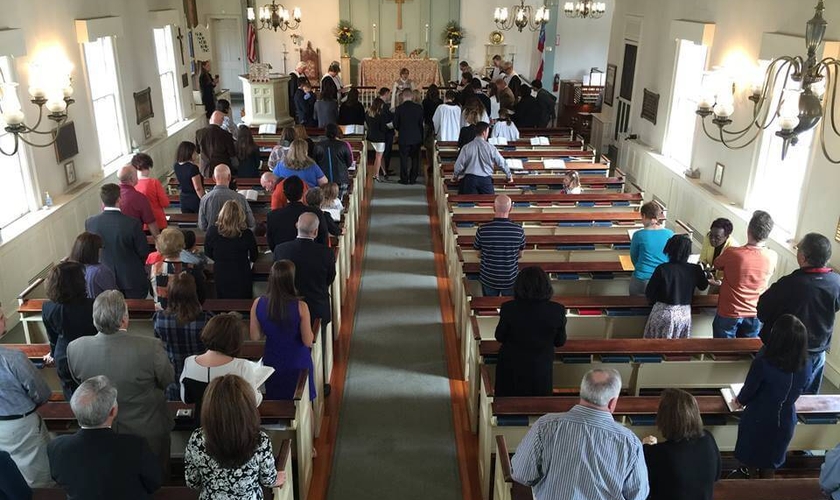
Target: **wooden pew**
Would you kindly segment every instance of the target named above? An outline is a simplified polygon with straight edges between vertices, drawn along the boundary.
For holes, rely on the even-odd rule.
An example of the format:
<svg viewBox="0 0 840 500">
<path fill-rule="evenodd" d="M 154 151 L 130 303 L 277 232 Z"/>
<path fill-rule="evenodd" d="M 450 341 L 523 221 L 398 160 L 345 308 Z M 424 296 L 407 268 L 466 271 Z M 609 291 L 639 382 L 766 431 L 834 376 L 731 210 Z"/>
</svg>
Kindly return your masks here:
<svg viewBox="0 0 840 500">
<path fill-rule="evenodd" d="M 583 150 L 579 149 L 565 149 L 561 147 L 548 147 L 529 149 L 511 149 L 499 145 L 498 149 L 502 156 L 507 159 L 541 159 L 545 158 L 560 159 L 587 159 L 594 163 L 595 159 L 595 155 L 594 151 Z M 439 149 L 438 154 L 442 162 L 455 161 L 458 155 L 458 150 Z"/>
<path fill-rule="evenodd" d="M 296 500 L 306 500 L 312 476 L 313 446 L 313 437 L 314 433 L 311 406 L 309 398 L 308 370 L 302 370 L 299 376 L 294 400 L 284 401 L 263 401 L 259 408 L 265 431 L 269 434 L 276 449 L 280 449 L 283 440 L 290 438 L 296 461 L 295 474 L 287 474 L 298 486 L 299 495 Z M 51 432 L 63 433 L 74 432 L 77 428 L 76 420 L 67 402 L 49 402 L 38 408 L 38 412 Z M 173 414 L 180 409 L 192 410 L 193 406 L 178 402 L 169 402 L 168 407 Z M 176 428 L 174 432 L 191 432 L 190 426 L 185 427 L 176 420 Z"/>
<path fill-rule="evenodd" d="M 275 464 L 278 471 L 285 472 L 286 480 L 282 485 L 276 488 L 271 488 L 271 494 L 264 497 L 274 500 L 294 500 L 294 475 L 292 465 L 292 439 L 285 439 L 280 442 L 279 449 L 275 456 Z M 153 495 L 154 500 L 197 500 L 199 496 L 199 490 L 193 490 L 185 486 L 164 486 Z M 60 488 L 38 488 L 33 491 L 33 500 L 66 500 L 67 496 L 64 490 Z M 264 487 L 264 492 L 270 490 Z"/>
<path fill-rule="evenodd" d="M 740 480 L 732 479 L 724 479 L 717 482 L 714 488 L 713 500 L 823 500 L 827 497 L 822 493 L 817 478 L 797 478 L 791 479 Z M 496 454 L 492 500 L 532 500 L 533 496 L 530 487 L 515 482 L 512 477 L 511 455 L 503 436 L 495 436 L 497 452 Z"/>
<path fill-rule="evenodd" d="M 507 145 L 496 145 L 500 149 L 527 149 L 532 148 L 537 150 L 544 149 L 556 149 L 560 148 L 568 150 L 578 149 L 585 150 L 586 146 L 584 142 L 580 140 L 570 140 L 568 135 L 554 135 L 552 136 L 545 136 L 549 141 L 549 145 L 540 145 L 532 144 L 529 138 L 521 139 L 514 141 L 508 141 Z M 438 151 L 449 151 L 458 149 L 458 141 L 436 141 L 436 147 Z"/>
<path fill-rule="evenodd" d="M 496 443 L 493 437 L 499 435 L 504 436 L 509 452 L 514 451 L 535 420 L 545 414 L 566 412 L 579 402 L 577 397 L 519 398 L 497 398 L 492 401 L 490 415 L 483 415 L 479 428 L 479 438 L 480 474 L 486 499 L 492 478 L 491 463 Z M 801 396 L 796 403 L 796 410 L 800 419 L 788 450 L 831 449 L 840 439 L 840 396 L 822 396 Z M 721 451 L 728 452 L 733 451 L 737 436 L 738 418 L 730 412 L 721 395 L 711 396 L 697 396 L 696 399 L 707 430 L 714 436 Z M 620 397 L 613 416 L 640 438 L 650 434 L 661 438 L 654 424 L 659 402 L 659 396 L 643 396 L 639 397 Z"/>
</svg>

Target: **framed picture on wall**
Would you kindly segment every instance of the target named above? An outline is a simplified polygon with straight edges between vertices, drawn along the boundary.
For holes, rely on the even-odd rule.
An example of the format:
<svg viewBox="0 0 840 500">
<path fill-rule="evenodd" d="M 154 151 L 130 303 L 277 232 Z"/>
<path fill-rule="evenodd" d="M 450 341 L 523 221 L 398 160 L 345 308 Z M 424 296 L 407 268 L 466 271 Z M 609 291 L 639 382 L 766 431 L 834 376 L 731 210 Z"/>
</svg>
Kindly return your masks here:
<svg viewBox="0 0 840 500">
<path fill-rule="evenodd" d="M 604 104 L 611 106 L 613 106 L 614 101 L 615 83 L 616 76 L 617 70 L 617 66 L 613 64 L 608 64 L 606 74 L 605 80 L 604 97 Z"/>
<path fill-rule="evenodd" d="M 725 167 L 722 163 L 716 163 L 713 178 L 713 183 L 721 188 L 722 185 Z"/>
<path fill-rule="evenodd" d="M 143 122 L 144 138 L 147 140 L 151 138 L 151 131 L 150 122 L 148 121 Z"/>
<path fill-rule="evenodd" d="M 72 185 L 77 181 L 74 162 L 69 162 L 64 165 L 65 172 L 65 176 L 68 187 Z"/>
<path fill-rule="evenodd" d="M 139 124 L 155 116 L 154 115 L 151 97 L 151 90 L 149 86 L 148 88 L 133 94 L 134 98 L 137 124 Z"/>
</svg>

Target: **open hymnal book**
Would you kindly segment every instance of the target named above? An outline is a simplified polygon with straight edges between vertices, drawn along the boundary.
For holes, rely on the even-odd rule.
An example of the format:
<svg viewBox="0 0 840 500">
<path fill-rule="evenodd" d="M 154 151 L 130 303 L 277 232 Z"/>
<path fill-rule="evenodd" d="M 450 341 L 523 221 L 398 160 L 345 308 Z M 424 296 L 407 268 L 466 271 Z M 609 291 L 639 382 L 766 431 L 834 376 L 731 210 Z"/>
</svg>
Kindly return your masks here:
<svg viewBox="0 0 840 500">
<path fill-rule="evenodd" d="M 277 127 L 276 123 L 270 123 L 266 124 L 263 124 L 259 126 L 258 134 L 276 134 L 277 128 Z"/>
<path fill-rule="evenodd" d="M 691 254 L 688 258 L 687 262 L 691 264 L 698 264 L 700 260 L 700 254 Z"/>
<path fill-rule="evenodd" d="M 628 229 L 627 232 L 630 239 L 632 240 L 634 234 L 642 228 L 635 228 L 633 229 Z"/>
<path fill-rule="evenodd" d="M 243 195 L 248 201 L 257 201 L 259 193 L 257 191 L 250 189 L 242 189 L 244 190 L 239 190 L 237 191 L 238 193 Z"/>
<path fill-rule="evenodd" d="M 507 159 L 506 161 L 507 165 L 510 170 L 523 170 L 524 168 L 523 161 L 520 159 Z"/>
<path fill-rule="evenodd" d="M 534 137 L 530 139 L 531 146 L 532 145 L 542 145 L 546 146 L 550 145 L 549 139 L 547 137 L 541 136 L 537 136 L 539 137 Z"/>
<path fill-rule="evenodd" d="M 508 145 L 508 143 L 507 138 L 503 137 L 492 137 L 487 140 L 490 144 L 499 146 L 500 145 Z"/>
<path fill-rule="evenodd" d="M 743 387 L 744 383 L 738 383 L 734 384 L 730 384 L 730 387 L 721 388 L 720 391 L 730 411 L 733 412 L 743 411 L 743 408 L 736 404 L 735 400 L 741 391 Z"/>
<path fill-rule="evenodd" d="M 341 128 L 344 135 L 365 135 L 365 130 L 363 125 L 355 124 L 349 125 L 342 125 Z"/>
<path fill-rule="evenodd" d="M 554 159 L 544 159 L 543 164 L 545 169 L 566 169 L 565 160 Z"/>
</svg>

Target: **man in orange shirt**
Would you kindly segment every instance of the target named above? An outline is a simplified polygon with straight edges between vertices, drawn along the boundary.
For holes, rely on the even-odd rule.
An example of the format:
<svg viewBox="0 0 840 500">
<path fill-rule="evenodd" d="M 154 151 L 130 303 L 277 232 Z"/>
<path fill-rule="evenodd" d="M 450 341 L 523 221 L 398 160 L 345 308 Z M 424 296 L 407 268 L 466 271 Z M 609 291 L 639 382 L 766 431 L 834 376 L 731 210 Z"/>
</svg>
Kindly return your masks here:
<svg viewBox="0 0 840 500">
<path fill-rule="evenodd" d="M 714 268 L 723 272 L 723 281 L 710 280 L 711 284 L 720 286 L 719 299 L 717 313 L 713 322 L 713 334 L 715 338 L 756 337 L 761 329 L 761 323 L 757 316 L 757 305 L 759 297 L 769 285 L 769 281 L 775 270 L 778 255 L 766 247 L 766 241 L 769 237 L 774 225 L 772 218 L 766 211 L 755 211 L 749 223 L 747 233 L 747 244 L 741 247 L 729 247 L 714 262 Z"/>
<path fill-rule="evenodd" d="M 261 185 L 266 192 L 266 193 L 271 194 L 271 210 L 275 210 L 286 207 L 289 203 L 283 189 L 284 178 L 282 181 L 271 172 L 266 172 L 262 174 L 260 181 Z M 304 182 L 303 189 L 304 197 L 308 189 L 306 185 Z"/>
</svg>

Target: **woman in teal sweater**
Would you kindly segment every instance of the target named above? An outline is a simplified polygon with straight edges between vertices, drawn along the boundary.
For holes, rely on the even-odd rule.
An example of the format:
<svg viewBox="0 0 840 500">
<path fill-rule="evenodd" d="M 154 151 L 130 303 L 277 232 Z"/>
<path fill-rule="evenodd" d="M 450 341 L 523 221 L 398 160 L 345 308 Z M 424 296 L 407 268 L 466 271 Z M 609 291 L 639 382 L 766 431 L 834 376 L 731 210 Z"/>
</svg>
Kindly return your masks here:
<svg viewBox="0 0 840 500">
<path fill-rule="evenodd" d="M 661 206 L 655 202 L 649 202 L 642 205 L 640 210 L 644 228 L 636 232 L 631 239 L 630 256 L 635 269 L 631 277 L 629 288 L 629 295 L 644 296 L 647 284 L 657 266 L 669 261 L 663 250 L 666 244 L 674 233 L 669 229 L 665 228 L 662 222 L 663 214 Z"/>
</svg>

